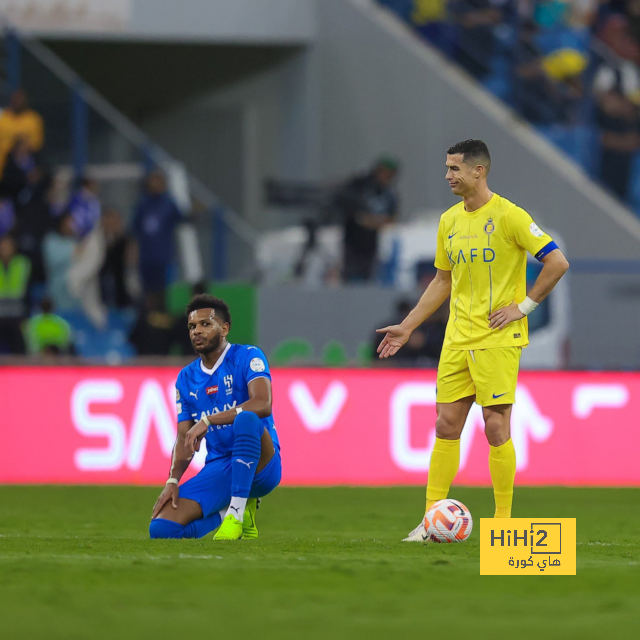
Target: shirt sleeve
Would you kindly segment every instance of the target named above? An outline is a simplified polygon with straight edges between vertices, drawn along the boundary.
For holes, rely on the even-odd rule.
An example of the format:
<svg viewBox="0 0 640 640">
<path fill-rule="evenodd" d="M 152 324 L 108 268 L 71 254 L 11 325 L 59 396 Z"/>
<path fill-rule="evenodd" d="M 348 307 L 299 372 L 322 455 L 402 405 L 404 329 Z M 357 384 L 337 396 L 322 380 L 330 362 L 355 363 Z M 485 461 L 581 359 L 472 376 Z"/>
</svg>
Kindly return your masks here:
<svg viewBox="0 0 640 640">
<path fill-rule="evenodd" d="M 438 229 L 437 240 L 436 255 L 434 265 L 438 270 L 451 271 L 451 265 L 446 251 L 444 235 L 445 234 L 444 227 L 443 218 L 441 217 Z"/>
<path fill-rule="evenodd" d="M 266 357 L 262 350 L 257 347 L 247 347 L 243 368 L 243 372 L 247 386 L 252 380 L 263 377 L 271 381 L 271 376 L 268 362 Z"/>
<path fill-rule="evenodd" d="M 188 400 L 188 391 L 185 383 L 184 382 L 184 377 L 182 372 L 179 373 L 176 383 L 176 401 L 177 423 L 194 419 L 191 414 L 194 412 L 190 406 Z"/>
<path fill-rule="evenodd" d="M 540 259 L 546 255 L 557 246 L 551 237 L 540 228 L 526 211 L 519 207 L 515 207 L 509 214 L 509 236 L 518 245 L 526 250 L 536 258 Z"/>
</svg>

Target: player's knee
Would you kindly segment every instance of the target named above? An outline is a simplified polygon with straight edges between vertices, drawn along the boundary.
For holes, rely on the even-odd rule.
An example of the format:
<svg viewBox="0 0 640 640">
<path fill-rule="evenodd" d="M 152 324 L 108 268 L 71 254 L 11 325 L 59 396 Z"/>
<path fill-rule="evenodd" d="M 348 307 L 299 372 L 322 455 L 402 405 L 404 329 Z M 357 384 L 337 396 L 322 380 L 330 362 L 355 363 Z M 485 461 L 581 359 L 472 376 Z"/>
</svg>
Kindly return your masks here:
<svg viewBox="0 0 640 640">
<path fill-rule="evenodd" d="M 501 415 L 497 414 L 485 417 L 485 434 L 490 445 L 496 447 L 506 443 L 510 437 L 509 423 L 505 421 Z"/>
<path fill-rule="evenodd" d="M 152 519 L 149 526 L 149 534 L 151 539 L 182 538 L 184 533 L 184 525 L 168 520 L 161 518 Z"/>
<path fill-rule="evenodd" d="M 264 427 L 261 420 L 256 413 L 249 411 L 242 411 L 235 419 L 233 425 L 233 430 L 236 437 L 239 435 L 248 435 L 259 439 L 261 437 Z"/>
<path fill-rule="evenodd" d="M 447 417 L 441 414 L 436 418 L 436 437 L 443 439 L 459 439 L 462 429 L 459 425 Z"/>
</svg>

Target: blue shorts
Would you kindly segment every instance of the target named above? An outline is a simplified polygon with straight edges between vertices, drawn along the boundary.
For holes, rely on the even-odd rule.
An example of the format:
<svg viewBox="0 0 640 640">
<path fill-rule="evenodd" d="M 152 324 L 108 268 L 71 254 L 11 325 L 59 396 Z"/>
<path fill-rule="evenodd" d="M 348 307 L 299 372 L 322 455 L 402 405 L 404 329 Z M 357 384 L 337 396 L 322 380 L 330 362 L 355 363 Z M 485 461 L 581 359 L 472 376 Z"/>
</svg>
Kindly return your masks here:
<svg viewBox="0 0 640 640">
<path fill-rule="evenodd" d="M 179 497 L 196 501 L 200 505 L 204 518 L 228 506 L 231 500 L 232 468 L 232 455 L 227 457 L 214 459 L 206 464 L 198 474 L 179 487 Z M 255 475 L 251 488 L 250 497 L 255 498 L 265 496 L 275 489 L 280 482 L 282 469 L 280 453 L 276 447 L 276 452 L 265 468 Z"/>
</svg>

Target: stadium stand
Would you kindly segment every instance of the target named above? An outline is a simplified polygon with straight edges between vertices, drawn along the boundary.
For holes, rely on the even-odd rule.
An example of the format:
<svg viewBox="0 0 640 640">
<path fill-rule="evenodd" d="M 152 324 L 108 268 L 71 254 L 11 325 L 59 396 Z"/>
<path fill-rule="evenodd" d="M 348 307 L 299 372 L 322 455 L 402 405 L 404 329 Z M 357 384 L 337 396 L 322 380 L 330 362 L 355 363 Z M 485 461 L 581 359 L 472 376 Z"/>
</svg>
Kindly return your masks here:
<svg viewBox="0 0 640 640">
<path fill-rule="evenodd" d="M 640 45 L 635 4 L 611 1 L 597 2 L 586 0 L 582 2 L 503 0 L 377 0 L 401 17 L 420 37 L 458 63 L 487 89 L 506 103 L 594 178 L 640 214 L 640 195 L 637 186 L 640 176 L 639 148 L 640 105 Z"/>
<path fill-rule="evenodd" d="M 33 356 L 75 355 L 85 360 L 118 363 L 141 354 L 141 344 L 135 340 L 135 327 L 150 324 L 171 327 L 168 344 L 147 340 L 144 355 L 191 353 L 188 341 L 175 326 L 195 283 L 202 281 L 205 273 L 220 278 L 229 276 L 224 252 L 209 249 L 225 247 L 234 234 L 250 244 L 253 230 L 219 202 L 217 198 L 92 89 L 84 85 L 71 69 L 40 43 L 5 28 L 0 48 L 0 238 L 6 249 L 0 262 L 0 320 L 4 328 L 0 355 L 29 353 Z M 179 289 L 189 292 L 176 304 L 175 290 Z M 48 349 L 41 341 L 56 343 Z"/>
</svg>

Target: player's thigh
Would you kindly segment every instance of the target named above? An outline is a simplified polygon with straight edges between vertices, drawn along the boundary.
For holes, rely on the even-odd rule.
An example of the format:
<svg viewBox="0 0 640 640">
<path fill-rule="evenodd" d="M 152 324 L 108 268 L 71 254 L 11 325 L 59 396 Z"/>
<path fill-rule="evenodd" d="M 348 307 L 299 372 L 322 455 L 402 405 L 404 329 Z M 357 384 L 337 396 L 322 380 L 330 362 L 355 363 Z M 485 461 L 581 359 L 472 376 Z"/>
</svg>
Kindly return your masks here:
<svg viewBox="0 0 640 640">
<path fill-rule="evenodd" d="M 174 508 L 171 501 L 167 502 L 159 513 L 157 517 L 184 525 L 188 524 L 193 521 L 202 518 L 202 510 L 200 505 L 194 500 L 178 497 L 178 508 Z"/>
<path fill-rule="evenodd" d="M 197 502 L 201 509 L 204 518 L 228 506 L 231 496 L 232 473 L 231 468 L 231 455 L 208 462 L 198 474 L 180 486 L 180 497 Z"/>
<path fill-rule="evenodd" d="M 470 370 L 476 389 L 476 402 L 483 407 L 499 405 L 512 405 L 515 401 L 515 397 L 522 347 L 506 347 L 473 351 L 470 366 Z"/>
<path fill-rule="evenodd" d="M 439 361 L 437 375 L 436 403 L 449 404 L 475 395 L 476 390 L 472 376 L 469 368 L 468 357 L 469 351 L 463 350 L 457 350 L 443 349 Z"/>
</svg>

